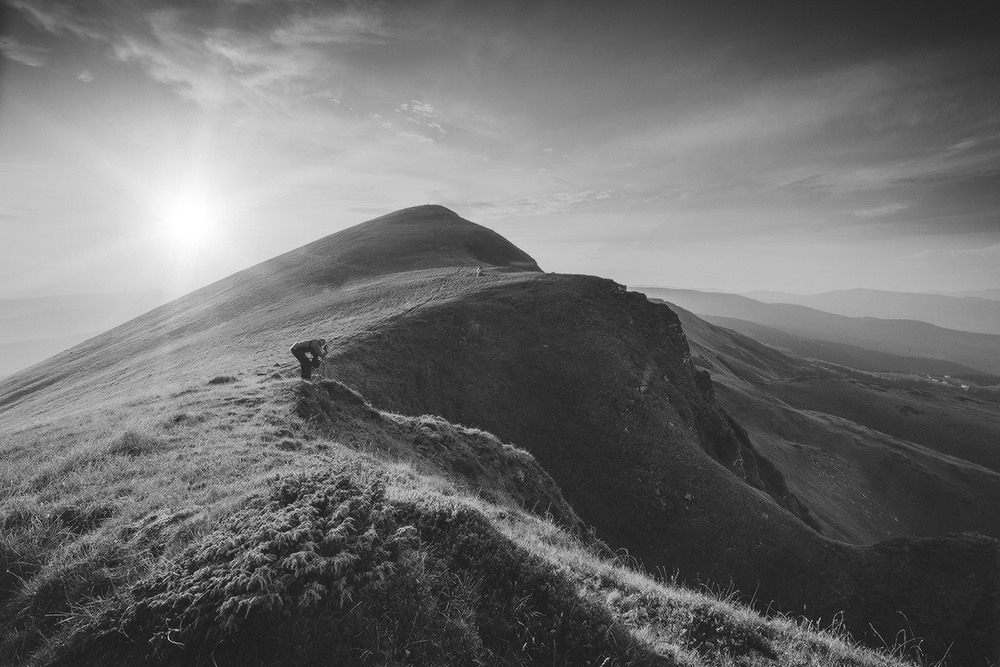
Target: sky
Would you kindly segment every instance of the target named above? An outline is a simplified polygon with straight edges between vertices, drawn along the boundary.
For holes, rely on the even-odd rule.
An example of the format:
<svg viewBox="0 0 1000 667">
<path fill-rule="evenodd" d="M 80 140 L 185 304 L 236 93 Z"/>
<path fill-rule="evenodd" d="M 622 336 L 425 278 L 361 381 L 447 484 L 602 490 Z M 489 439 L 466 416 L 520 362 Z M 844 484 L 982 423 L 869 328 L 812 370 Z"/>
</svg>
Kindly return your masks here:
<svg viewBox="0 0 1000 667">
<path fill-rule="evenodd" d="M 777 290 L 805 293 L 860 287 L 908 291 L 956 291 L 1000 288 L 1000 8 L 996 2 L 644 2 L 433 0 L 319 2 L 307 0 L 7 0 L 0 30 L 0 298 L 155 289 L 177 295 L 331 233 L 399 208 L 434 202 L 500 232 L 551 271 L 602 275 L 624 283 L 730 291 Z"/>
</svg>

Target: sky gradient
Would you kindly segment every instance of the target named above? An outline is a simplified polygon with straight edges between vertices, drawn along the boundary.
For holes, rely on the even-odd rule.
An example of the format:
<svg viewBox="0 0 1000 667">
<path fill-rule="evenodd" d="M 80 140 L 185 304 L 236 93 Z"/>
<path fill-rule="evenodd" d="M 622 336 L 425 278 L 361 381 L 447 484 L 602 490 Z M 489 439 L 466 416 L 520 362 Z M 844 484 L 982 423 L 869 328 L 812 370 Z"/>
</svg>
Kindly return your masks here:
<svg viewBox="0 0 1000 667">
<path fill-rule="evenodd" d="M 437 202 L 508 237 L 548 270 L 602 275 L 625 283 L 742 291 L 761 289 L 804 293 L 858 287 L 908 291 L 955 291 L 1000 288 L 1000 24 L 997 3 L 793 2 L 506 2 L 443 0 L 312 2 L 305 0 L 160 0 L 72 2 L 13 0 L 4 8 L 0 55 L 0 297 L 158 289 L 176 295 L 345 227 L 402 207 Z M 194 191 L 214 232 L 202 247 L 178 248 L 163 236 L 164 212 Z"/>
</svg>

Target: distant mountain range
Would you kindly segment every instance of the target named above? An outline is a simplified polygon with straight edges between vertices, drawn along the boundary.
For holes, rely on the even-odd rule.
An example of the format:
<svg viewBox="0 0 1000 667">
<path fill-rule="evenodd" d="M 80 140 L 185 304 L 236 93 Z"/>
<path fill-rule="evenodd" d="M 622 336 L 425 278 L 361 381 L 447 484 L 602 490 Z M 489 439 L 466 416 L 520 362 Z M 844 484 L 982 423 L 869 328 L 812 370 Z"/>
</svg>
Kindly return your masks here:
<svg viewBox="0 0 1000 667">
<path fill-rule="evenodd" d="M 637 287 L 649 296 L 674 303 L 703 317 L 727 318 L 727 324 L 749 335 L 760 334 L 763 327 L 813 341 L 824 341 L 888 354 L 899 358 L 918 357 L 958 364 L 983 375 L 1000 375 L 1000 335 L 973 333 L 944 328 L 923 321 L 837 315 L 801 305 L 778 303 L 766 303 L 744 296 L 721 293 L 651 287 Z M 894 370 L 915 370 L 911 363 Z M 741 325 L 740 320 L 754 325 Z M 813 350 L 820 348 L 809 342 Z"/>
<path fill-rule="evenodd" d="M 866 289 L 853 289 L 808 295 L 801 295 L 782 292 L 746 292 L 741 295 L 768 303 L 783 303 L 801 305 L 828 312 L 853 317 L 874 317 L 882 319 L 902 319 L 923 321 L 943 327 L 962 331 L 1000 335 L 1000 290 L 985 293 L 994 294 L 992 298 L 885 291 Z"/>
</svg>

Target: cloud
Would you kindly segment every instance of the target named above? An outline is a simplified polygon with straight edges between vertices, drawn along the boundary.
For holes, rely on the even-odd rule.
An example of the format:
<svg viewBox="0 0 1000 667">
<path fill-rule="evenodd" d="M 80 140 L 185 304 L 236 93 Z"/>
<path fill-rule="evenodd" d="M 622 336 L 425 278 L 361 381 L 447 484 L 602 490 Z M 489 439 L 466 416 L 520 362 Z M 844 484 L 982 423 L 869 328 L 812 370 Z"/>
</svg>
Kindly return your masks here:
<svg viewBox="0 0 1000 667">
<path fill-rule="evenodd" d="M 584 191 L 544 194 L 536 196 L 493 202 L 470 202 L 464 205 L 477 212 L 482 219 L 487 219 L 510 216 L 546 215 L 560 212 L 612 198 L 612 191 L 585 190 Z"/>
<path fill-rule="evenodd" d="M 430 144 L 434 143 L 434 140 L 428 137 L 419 134 L 407 132 L 399 132 L 398 135 L 401 138 L 421 144 Z"/>
<path fill-rule="evenodd" d="M 87 69 L 85 69 L 78 74 L 77 79 L 82 82 L 87 83 L 94 81 L 94 75 Z"/>
<path fill-rule="evenodd" d="M 401 104 L 394 111 L 401 116 L 404 121 L 424 129 L 431 129 L 439 138 L 448 134 L 448 131 L 436 120 L 439 114 L 436 108 L 428 103 L 416 100 Z M 426 138 L 429 143 L 434 140 Z"/>
<path fill-rule="evenodd" d="M 875 218 L 890 215 L 909 208 L 911 204 L 905 203 L 894 203 L 857 210 L 852 211 L 854 216 L 860 218 Z"/>
<path fill-rule="evenodd" d="M 293 15 L 286 23 L 271 32 L 270 37 L 274 43 L 289 47 L 299 47 L 317 45 L 346 44 L 381 44 L 391 41 L 390 33 L 383 25 L 381 19 L 376 13 L 361 11 L 357 8 L 352 8 L 345 12 L 314 16 Z"/>
<path fill-rule="evenodd" d="M 918 262 L 922 261 L 988 258 L 995 256 L 1000 257 L 1000 243 L 985 246 L 966 248 L 947 248 L 925 249 L 900 257 L 901 260 Z"/>
<path fill-rule="evenodd" d="M 102 39 L 110 26 L 98 18 L 101 14 L 99 6 L 93 15 L 88 16 L 88 12 L 82 12 L 71 4 L 56 2 L 42 2 L 38 0 L 11 0 L 11 6 L 22 10 L 38 25 L 49 32 L 56 34 L 72 33 L 78 36 L 96 39 Z"/>
<path fill-rule="evenodd" d="M 20 44 L 17 40 L 9 36 L 0 37 L 0 54 L 9 59 L 33 67 L 40 67 L 46 65 L 49 50 L 44 48 L 24 45 Z"/>
<path fill-rule="evenodd" d="M 79 6 L 66 2 L 44 2 L 40 0 L 13 0 L 14 6 L 20 8 L 38 26 L 55 35 L 70 34 L 107 44 L 116 60 L 137 64 L 154 80 L 172 87 L 183 96 L 205 106 L 262 104 L 281 107 L 322 90 L 337 90 L 330 82 L 346 73 L 328 49 L 337 45 L 382 45 L 393 38 L 377 13 L 356 4 L 319 14 L 311 3 L 289 1 L 268 3 L 227 0 L 211 3 L 180 4 L 161 0 L 140 3 L 94 2 Z M 27 53 L 11 42 L 8 57 Z M 226 17 L 224 25 L 219 25 L 220 17 Z"/>
</svg>

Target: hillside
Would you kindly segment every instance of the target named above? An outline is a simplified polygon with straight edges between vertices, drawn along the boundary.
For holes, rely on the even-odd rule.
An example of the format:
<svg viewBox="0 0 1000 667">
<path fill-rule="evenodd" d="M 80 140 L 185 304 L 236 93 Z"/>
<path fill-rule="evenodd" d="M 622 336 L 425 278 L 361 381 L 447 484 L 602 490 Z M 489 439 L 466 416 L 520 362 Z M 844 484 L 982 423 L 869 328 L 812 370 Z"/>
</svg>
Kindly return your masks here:
<svg viewBox="0 0 1000 667">
<path fill-rule="evenodd" d="M 742 296 L 728 294 L 644 287 L 640 290 L 649 296 L 674 303 L 701 316 L 724 317 L 748 321 L 814 340 L 834 342 L 904 357 L 923 357 L 951 362 L 972 368 L 983 374 L 1000 375 L 1000 335 L 979 334 L 953 330 L 914 320 L 898 320 L 867 317 L 847 317 L 792 304 L 764 303 Z"/>
<path fill-rule="evenodd" d="M 895 664 L 893 660 L 785 620 L 773 620 L 640 576 L 610 559 L 619 552 L 651 572 L 678 572 L 679 580 L 733 586 L 767 606 L 828 624 L 843 611 L 843 627 L 876 647 L 887 637 L 924 638 L 905 649 L 982 664 L 996 646 L 997 542 L 983 536 L 955 535 L 855 545 L 822 534 L 833 521 L 812 514 L 801 474 L 794 476 L 715 397 L 721 386 L 696 368 L 677 314 L 606 279 L 543 274 L 530 257 L 494 233 L 441 208 L 426 205 L 372 220 L 245 270 L 137 318 L 0 383 L 0 422 L 3 432 L 4 621 L 3 660 L 46 664 L 99 664 L 103 660 L 235 664 L 288 662 L 501 664 Z M 333 342 L 327 381 L 303 385 L 287 350 L 291 341 L 320 334 Z M 275 646 L 291 646 L 297 654 L 274 655 Z"/>
</svg>

